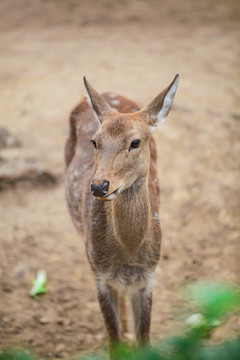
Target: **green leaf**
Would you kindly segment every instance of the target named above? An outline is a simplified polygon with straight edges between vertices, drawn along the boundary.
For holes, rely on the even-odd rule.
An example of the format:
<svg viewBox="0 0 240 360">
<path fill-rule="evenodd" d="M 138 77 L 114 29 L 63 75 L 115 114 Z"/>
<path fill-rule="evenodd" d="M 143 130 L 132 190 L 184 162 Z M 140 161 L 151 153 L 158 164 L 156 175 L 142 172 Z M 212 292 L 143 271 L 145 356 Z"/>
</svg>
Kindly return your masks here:
<svg viewBox="0 0 240 360">
<path fill-rule="evenodd" d="M 37 273 L 37 276 L 35 280 L 33 280 L 33 286 L 29 294 L 32 297 L 37 300 L 38 300 L 37 294 L 42 294 L 47 292 L 46 288 L 45 287 L 47 280 L 46 271 L 42 270 Z"/>
</svg>

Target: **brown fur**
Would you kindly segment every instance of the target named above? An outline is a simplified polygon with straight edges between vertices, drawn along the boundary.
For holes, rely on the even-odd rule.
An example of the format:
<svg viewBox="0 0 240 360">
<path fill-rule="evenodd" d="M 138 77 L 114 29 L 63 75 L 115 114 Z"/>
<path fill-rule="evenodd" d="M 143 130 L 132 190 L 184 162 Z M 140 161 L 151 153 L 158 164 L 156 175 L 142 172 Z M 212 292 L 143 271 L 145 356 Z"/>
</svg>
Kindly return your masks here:
<svg viewBox="0 0 240 360">
<path fill-rule="evenodd" d="M 150 131 L 152 119 L 148 118 L 146 110 L 139 112 L 139 105 L 119 95 L 105 93 L 101 96 L 84 80 L 92 103 L 101 125 L 95 117 L 93 112 L 85 97 L 71 114 L 69 135 L 65 148 L 66 170 L 66 197 L 71 217 L 78 231 L 83 234 L 86 246 L 87 255 L 92 269 L 95 275 L 99 302 L 103 315 L 111 344 L 115 341 L 120 341 L 121 335 L 126 329 L 126 313 L 123 300 L 126 292 L 130 292 L 136 338 L 138 343 L 149 342 L 150 317 L 152 303 L 151 278 L 160 256 L 160 248 L 161 234 L 158 214 L 160 191 L 156 168 L 156 145 Z M 109 182 L 108 197 L 114 192 L 118 195 L 111 201 L 104 201 L 106 197 L 99 199 L 91 195 L 90 188 L 91 181 L 100 185 L 104 179 Z M 141 139 L 140 148 L 130 149 L 131 141 Z M 163 106 L 165 94 L 160 94 L 159 98 Z M 90 139 L 95 141 L 98 149 L 93 149 Z"/>
</svg>

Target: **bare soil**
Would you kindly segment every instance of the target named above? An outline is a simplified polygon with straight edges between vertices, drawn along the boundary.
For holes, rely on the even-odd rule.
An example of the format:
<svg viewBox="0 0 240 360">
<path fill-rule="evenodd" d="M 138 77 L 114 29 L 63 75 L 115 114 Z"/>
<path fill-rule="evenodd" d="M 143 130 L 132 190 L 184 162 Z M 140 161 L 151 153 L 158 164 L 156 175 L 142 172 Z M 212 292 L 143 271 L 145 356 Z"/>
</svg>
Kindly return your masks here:
<svg viewBox="0 0 240 360">
<path fill-rule="evenodd" d="M 167 120 L 155 133 L 158 149 L 158 166 L 162 189 L 161 222 L 163 233 L 162 255 L 154 283 L 154 301 L 152 319 L 152 338 L 162 338 L 178 328 L 174 314 L 181 303 L 181 290 L 184 283 L 208 279 L 230 281 L 239 281 L 239 206 L 240 92 L 239 87 L 240 1 L 206 0 L 159 1 L 113 0 L 84 1 L 70 0 L 9 0 L 0 2 L 1 21 L 0 26 L 0 127 L 6 127 L 20 142 L 22 147 L 1 149 L 1 159 L 36 158 L 61 174 L 59 183 L 53 186 L 33 185 L 24 182 L 0 193 L 0 347 L 10 344 L 31 348 L 44 358 L 69 357 L 86 350 L 101 347 L 105 340 L 105 330 L 97 301 L 93 277 L 86 259 L 83 243 L 77 234 L 69 218 L 64 197 L 64 174 L 63 151 L 68 125 L 68 114 L 84 93 L 82 80 L 84 74 L 99 92 L 111 90 L 129 97 L 144 106 L 171 81 L 176 73 L 180 73 L 180 83 L 173 109 Z M 39 269 L 45 269 L 48 275 L 47 292 L 37 302 L 28 296 L 33 278 Z M 215 341 L 240 331 L 240 318 L 236 317 L 214 333 Z"/>
</svg>

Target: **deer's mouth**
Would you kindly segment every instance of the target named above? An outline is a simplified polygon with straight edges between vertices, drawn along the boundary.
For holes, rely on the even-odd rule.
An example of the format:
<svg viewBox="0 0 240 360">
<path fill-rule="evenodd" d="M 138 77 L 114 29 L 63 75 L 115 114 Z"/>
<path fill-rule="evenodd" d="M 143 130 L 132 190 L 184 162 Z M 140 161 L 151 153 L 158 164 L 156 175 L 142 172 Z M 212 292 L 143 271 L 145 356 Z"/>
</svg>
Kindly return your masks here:
<svg viewBox="0 0 240 360">
<path fill-rule="evenodd" d="M 121 190 L 123 186 L 122 184 L 120 187 L 111 193 L 109 194 L 107 194 L 103 197 L 98 199 L 101 199 L 99 200 L 109 201 L 113 200 L 117 197 Z"/>
</svg>

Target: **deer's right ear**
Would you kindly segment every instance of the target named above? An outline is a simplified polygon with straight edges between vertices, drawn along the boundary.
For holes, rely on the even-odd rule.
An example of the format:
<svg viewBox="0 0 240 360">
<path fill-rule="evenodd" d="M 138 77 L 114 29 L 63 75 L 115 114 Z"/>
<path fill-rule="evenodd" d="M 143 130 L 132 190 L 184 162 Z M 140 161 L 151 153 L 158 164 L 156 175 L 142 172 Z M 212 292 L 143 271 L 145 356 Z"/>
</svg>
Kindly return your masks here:
<svg viewBox="0 0 240 360">
<path fill-rule="evenodd" d="M 179 75 L 177 74 L 171 84 L 158 95 L 153 99 L 153 100 L 143 111 L 144 114 L 147 115 L 149 125 L 151 126 L 152 130 L 153 132 L 157 126 L 161 123 L 165 121 L 168 114 L 171 108 L 174 99 L 178 84 L 179 80 Z"/>
<path fill-rule="evenodd" d="M 102 123 L 105 118 L 112 112 L 112 109 L 100 94 L 98 94 L 96 90 L 91 86 L 84 76 L 84 84 L 88 94 L 90 104 L 92 107 L 96 116 L 100 123 Z"/>
</svg>

